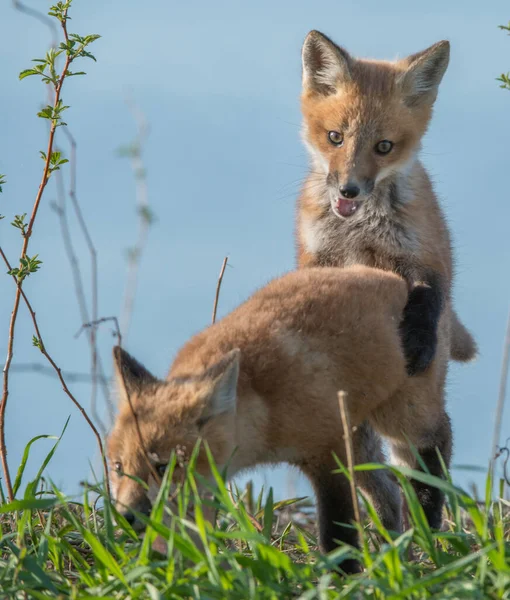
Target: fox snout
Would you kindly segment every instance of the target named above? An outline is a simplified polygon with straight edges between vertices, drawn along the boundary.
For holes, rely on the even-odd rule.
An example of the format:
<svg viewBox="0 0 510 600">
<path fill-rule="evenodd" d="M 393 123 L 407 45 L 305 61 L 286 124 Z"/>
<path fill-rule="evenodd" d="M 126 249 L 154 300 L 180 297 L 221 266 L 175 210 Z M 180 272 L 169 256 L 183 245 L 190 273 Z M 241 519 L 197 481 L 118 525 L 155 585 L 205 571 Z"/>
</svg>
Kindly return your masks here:
<svg viewBox="0 0 510 600">
<path fill-rule="evenodd" d="M 137 503 L 130 506 L 121 506 L 118 511 L 121 516 L 126 519 L 126 520 L 136 532 L 144 531 L 146 526 L 137 516 L 137 514 L 141 514 L 145 516 L 149 516 L 152 509 L 152 504 L 147 496 L 143 495 L 138 499 Z"/>
<path fill-rule="evenodd" d="M 359 195 L 361 190 L 360 190 L 359 186 L 349 183 L 346 185 L 340 187 L 340 195 L 345 199 L 350 200 L 355 198 Z"/>
<path fill-rule="evenodd" d="M 366 197 L 373 191 L 374 185 L 372 181 L 368 180 L 360 181 L 355 177 L 342 179 L 339 175 L 337 171 L 328 177 L 328 181 L 330 193 L 331 206 L 334 213 L 343 218 L 351 217 L 359 208 Z"/>
</svg>

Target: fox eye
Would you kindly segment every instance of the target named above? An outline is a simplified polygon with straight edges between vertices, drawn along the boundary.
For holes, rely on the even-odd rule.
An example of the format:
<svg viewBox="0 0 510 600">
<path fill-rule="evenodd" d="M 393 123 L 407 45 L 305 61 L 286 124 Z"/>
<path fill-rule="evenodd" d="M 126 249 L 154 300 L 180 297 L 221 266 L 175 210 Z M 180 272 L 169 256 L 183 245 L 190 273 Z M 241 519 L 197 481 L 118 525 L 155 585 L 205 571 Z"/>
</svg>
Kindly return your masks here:
<svg viewBox="0 0 510 600">
<path fill-rule="evenodd" d="M 156 467 L 156 471 L 157 470 L 159 476 L 162 477 L 164 476 L 166 470 L 167 464 L 161 464 Z"/>
<path fill-rule="evenodd" d="M 387 154 L 391 151 L 393 147 L 393 143 L 391 141 L 387 140 L 382 140 L 376 144 L 375 149 L 377 153 L 382 155 Z"/>
<path fill-rule="evenodd" d="M 328 134 L 329 141 L 334 145 L 338 147 L 342 145 L 344 140 L 343 136 L 340 132 L 334 131 L 329 131 Z"/>
<path fill-rule="evenodd" d="M 119 462 L 115 462 L 114 465 L 114 469 L 117 474 L 120 474 L 122 471 L 122 464 Z"/>
</svg>

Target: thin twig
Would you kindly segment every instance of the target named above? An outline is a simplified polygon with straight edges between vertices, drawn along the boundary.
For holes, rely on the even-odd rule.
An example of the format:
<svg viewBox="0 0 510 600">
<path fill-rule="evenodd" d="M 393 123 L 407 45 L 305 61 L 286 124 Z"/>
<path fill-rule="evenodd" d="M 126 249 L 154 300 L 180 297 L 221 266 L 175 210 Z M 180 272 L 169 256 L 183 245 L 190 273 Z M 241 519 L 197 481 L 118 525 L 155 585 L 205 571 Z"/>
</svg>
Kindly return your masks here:
<svg viewBox="0 0 510 600">
<path fill-rule="evenodd" d="M 89 315 L 85 291 L 79 263 L 74 247 L 67 217 L 66 198 L 64 187 L 63 177 L 60 170 L 56 172 L 56 184 L 58 203 L 54 208 L 59 218 L 60 227 L 65 251 L 69 261 L 74 285 L 75 294 L 82 322 L 89 322 Z M 91 415 L 99 427 L 103 436 L 106 435 L 106 427 L 99 415 L 96 408 L 97 404 L 97 379 L 95 375 L 97 374 L 97 354 L 95 351 L 95 338 L 90 330 L 88 336 L 88 340 L 92 348 L 92 385 L 90 407 Z M 106 399 L 109 400 L 109 392 L 107 384 L 103 384 L 102 388 Z M 103 375 L 102 364 L 101 366 L 101 375 Z"/>
<path fill-rule="evenodd" d="M 214 324 L 216 320 L 217 309 L 218 305 L 220 291 L 223 278 L 227 264 L 228 260 L 228 256 L 225 256 L 222 265 L 218 279 L 216 288 L 215 299 L 213 307 L 212 320 L 212 324 Z"/>
<path fill-rule="evenodd" d="M 120 331 L 119 324 L 118 320 L 116 316 L 112 316 L 108 317 L 104 317 L 87 323 L 84 323 L 75 335 L 75 339 L 79 337 L 82 332 L 87 329 L 96 329 L 99 324 L 110 321 L 113 321 L 115 326 L 113 333 L 118 339 L 118 345 L 121 346 L 122 344 L 122 336 Z"/>
<path fill-rule="evenodd" d="M 13 501 L 13 493 L 10 475 L 7 462 L 7 450 L 5 442 L 5 414 L 9 392 L 8 379 L 9 381 L 9 370 L 12 361 L 15 327 L 19 307 L 21 287 L 21 281 L 17 288 L 13 310 L 11 316 L 9 327 L 8 348 L 7 356 L 3 371 L 3 388 L 2 399 L 0 405 L 0 452 L 9 500 Z M 46 158 L 41 182 L 36 197 L 27 229 L 24 235 L 24 240 L 21 254 L 21 258 L 25 257 L 27 252 L 29 241 L 41 199 L 48 180 L 49 169 L 56 126 L 56 121 L 52 121 L 50 129 Z M 55 97 L 53 108 L 57 106 L 59 100 L 62 87 L 67 71 L 72 59 L 70 55 L 67 55 L 65 64 L 55 90 Z M 34 11 L 31 11 L 22 5 L 15 3 L 16 7 L 35 16 Z M 64 18 L 62 26 L 66 32 L 66 22 Z"/>
<path fill-rule="evenodd" d="M 153 463 L 150 459 L 149 452 L 146 447 L 139 423 L 138 416 L 135 410 L 128 387 L 125 380 L 123 368 L 119 368 L 118 371 L 120 374 L 122 381 L 123 389 L 126 395 L 129 407 L 135 423 L 135 427 L 142 452 L 147 465 L 151 473 L 155 479 L 155 481 L 161 480 L 161 479 Z"/>
<path fill-rule="evenodd" d="M 498 399 L 495 418 L 494 429 L 491 452 L 491 469 L 494 470 L 494 465 L 499 448 L 499 442 L 501 435 L 501 430 L 504 407 L 506 396 L 506 392 L 510 362 L 510 314 L 509 312 L 504 343 L 503 354 Z"/>
<path fill-rule="evenodd" d="M 355 520 L 357 524 L 361 527 L 361 523 L 360 512 L 356 488 L 354 466 L 354 454 L 352 440 L 352 432 L 349 415 L 346 404 L 346 392 L 340 391 L 338 395 L 339 402 L 342 421 L 344 432 L 344 437 L 346 452 L 348 470 L 350 474 L 350 484 Z"/>
<path fill-rule="evenodd" d="M 22 3 L 18 0 L 13 0 L 13 4 L 14 8 L 20 12 L 24 13 L 40 21 L 50 29 L 52 39 L 51 46 L 56 48 L 57 42 L 57 29 L 53 20 L 47 16 L 43 13 L 32 8 Z"/>
<path fill-rule="evenodd" d="M 81 229 L 89 250 L 91 265 L 91 279 L 92 311 L 91 316 L 93 321 L 98 320 L 98 260 L 97 251 L 93 242 L 85 220 L 78 200 L 76 191 L 77 187 L 76 182 L 77 158 L 77 143 L 67 127 L 63 131 L 71 144 L 70 163 L 70 181 L 69 194 Z M 90 343 L 92 354 L 92 361 L 91 368 L 93 381 L 96 380 L 96 374 L 99 369 L 101 376 L 104 372 L 97 349 L 97 333 L 94 328 L 91 332 Z M 108 386 L 104 382 L 103 387 L 103 391 L 111 423 L 114 417 L 114 408 Z M 101 377 L 97 380 L 101 381 Z"/>
<path fill-rule="evenodd" d="M 149 205 L 149 200 L 146 171 L 142 158 L 143 143 L 148 135 L 149 129 L 146 119 L 135 103 L 128 98 L 127 103 L 137 123 L 137 134 L 135 140 L 127 150 L 131 160 L 132 169 L 135 177 L 138 218 L 138 233 L 135 246 L 129 249 L 128 260 L 128 271 L 124 293 L 120 324 L 122 334 L 126 340 L 131 321 L 136 293 L 140 261 L 147 242 L 148 232 L 153 220 Z"/>
<path fill-rule="evenodd" d="M 96 321 L 98 317 L 98 265 L 97 252 L 85 220 L 78 200 L 76 179 L 77 165 L 77 142 L 67 127 L 62 130 L 70 145 L 70 159 L 69 163 L 70 179 L 68 193 L 81 230 L 84 237 L 90 254 L 91 272 L 91 316 L 89 320 L 87 305 L 84 292 L 80 297 L 78 286 L 75 286 L 82 322 Z M 91 396 L 91 410 L 96 416 L 97 390 L 97 382 L 101 382 L 101 388 L 108 412 L 110 424 L 114 417 L 114 409 L 107 380 L 104 376 L 104 370 L 97 346 L 97 333 L 95 328 L 91 328 L 88 337 L 91 353 L 91 379 L 92 383 Z M 75 279 L 80 279 L 80 289 L 84 289 L 81 274 L 77 260 L 73 260 L 72 240 L 69 235 L 69 243 L 67 243 L 63 232 L 64 241 Z M 65 212 L 65 196 L 62 196 L 60 204 Z M 62 225 L 67 227 L 67 218 Z"/>
<path fill-rule="evenodd" d="M 17 285 L 15 298 L 9 326 L 7 356 L 3 371 L 3 386 L 2 399 L 0 403 L 0 454 L 8 495 L 9 501 L 13 500 L 13 490 L 7 460 L 7 450 L 5 440 L 5 415 L 9 393 L 9 370 L 12 361 L 15 329 L 22 289 L 22 281 Z M 22 249 L 20 259 L 26 258 L 29 242 L 43 193 L 47 184 L 55 134 L 57 126 L 57 121 L 52 119 L 50 130 L 42 178 L 39 186 L 26 232 L 24 232 Z M 67 54 L 64 66 L 55 88 L 55 96 L 53 106 L 53 111 L 57 108 L 63 84 L 72 60 L 71 54 Z M 67 29 L 67 12 L 61 22 L 65 39 L 68 40 Z"/>
<path fill-rule="evenodd" d="M 38 346 L 40 350 L 49 362 L 56 372 L 64 391 L 81 413 L 96 437 L 100 452 L 103 464 L 105 479 L 105 483 L 108 496 L 110 496 L 109 478 L 107 462 L 100 433 L 99 432 L 83 407 L 70 391 L 62 374 L 61 370 L 54 361 L 46 349 L 38 324 L 35 313 L 26 295 L 16 277 L 11 276 L 30 313 L 38 341 Z M 12 270 L 9 262 L 2 248 L 0 246 L 0 254 L 9 270 Z"/>
<path fill-rule="evenodd" d="M 16 363 L 11 366 L 11 373 L 24 373 L 31 372 L 51 377 L 56 377 L 55 371 L 51 368 L 39 363 Z M 67 371 L 63 371 L 63 375 L 68 382 L 77 383 L 92 383 L 92 377 L 90 373 L 83 373 Z M 109 379 L 107 376 L 95 375 L 100 379 L 101 383 L 108 383 Z"/>
</svg>

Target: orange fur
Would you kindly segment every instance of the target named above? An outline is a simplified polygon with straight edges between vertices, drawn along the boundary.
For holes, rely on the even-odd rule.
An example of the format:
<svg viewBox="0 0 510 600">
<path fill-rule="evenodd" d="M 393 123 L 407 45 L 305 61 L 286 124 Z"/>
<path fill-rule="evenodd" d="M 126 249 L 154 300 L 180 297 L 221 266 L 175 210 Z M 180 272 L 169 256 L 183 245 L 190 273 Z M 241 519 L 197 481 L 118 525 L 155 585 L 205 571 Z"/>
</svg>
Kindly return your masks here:
<svg viewBox="0 0 510 600">
<path fill-rule="evenodd" d="M 449 231 L 429 178 L 417 156 L 422 138 L 428 126 L 439 83 L 448 63 L 449 44 L 441 42 L 420 53 L 396 62 L 355 59 L 319 32 L 310 32 L 303 47 L 303 83 L 302 108 L 304 123 L 303 136 L 311 154 L 312 168 L 299 199 L 297 214 L 297 255 L 300 268 L 317 265 L 344 266 L 358 263 L 398 272 L 413 285 L 427 283 L 426 276 L 432 272 L 438 279 L 444 307 L 449 313 L 453 272 Z M 476 357 L 476 343 L 453 312 L 450 355 L 455 360 L 465 361 Z M 341 190 L 350 184 L 359 190 L 353 215 L 345 217 L 337 209 Z M 394 144 L 389 154 L 379 155 L 374 148 L 381 140 L 389 140 Z M 343 141 L 339 147 L 332 144 L 328 136 L 330 131 L 341 133 Z"/>
<path fill-rule="evenodd" d="M 138 437 L 134 419 L 127 398 L 128 394 L 136 412 L 145 447 L 155 465 L 168 463 L 171 452 L 178 446 L 191 450 L 199 438 L 206 440 L 218 465 L 229 465 L 229 476 L 260 464 L 286 462 L 301 468 L 316 488 L 319 503 L 338 496 L 339 506 L 346 504 L 345 518 L 331 519 L 327 507 L 318 510 L 322 523 L 321 548 L 330 550 L 334 541 L 327 532 L 334 520 L 347 521 L 351 508 L 348 484 L 343 477 L 330 475 L 336 465 L 331 452 L 346 460 L 337 391 L 346 390 L 352 424 L 360 427 L 354 435 L 357 462 L 380 461 L 384 458 L 378 441 L 363 424 L 397 392 L 407 378 L 400 340 L 399 325 L 407 296 L 407 285 L 396 275 L 364 267 L 350 269 L 311 269 L 294 272 L 271 282 L 225 318 L 192 338 L 179 352 L 165 381 L 159 381 L 126 354 L 116 349 L 116 366 L 122 400 L 116 422 L 108 441 L 108 451 L 112 472 L 112 486 L 120 511 L 128 508 L 148 510 L 145 490 L 133 480 L 114 471 L 117 462 L 121 471 L 155 483 Z M 359 475 L 359 483 L 373 499 L 385 523 L 392 529 L 400 529 L 399 499 L 394 483 L 386 472 L 376 471 Z M 198 457 L 197 470 L 204 475 L 208 474 L 208 462 L 202 451 Z"/>
<path fill-rule="evenodd" d="M 419 446 L 431 443 L 436 424 L 431 422 L 427 406 L 439 401 L 437 381 L 442 375 L 438 360 L 428 374 L 410 379 L 406 373 L 399 328 L 408 295 L 407 285 L 397 274 L 360 266 L 350 268 L 311 268 L 292 272 L 268 284 L 225 318 L 196 335 L 178 352 L 166 380 L 159 381 L 126 353 L 116 348 L 115 363 L 122 397 L 116 422 L 108 441 L 109 464 L 120 469 L 112 472 L 112 488 L 120 511 L 147 510 L 147 497 L 143 487 L 121 473 L 133 475 L 157 487 L 144 453 L 144 447 L 155 467 L 168 462 L 171 454 L 178 446 L 190 452 L 198 439 L 206 440 L 219 467 L 228 466 L 228 477 L 261 464 L 286 462 L 301 469 L 313 484 L 317 496 L 321 550 L 333 549 L 336 538 L 356 544 L 356 533 L 335 524 L 348 522 L 353 516 L 348 483 L 342 475 L 331 475 L 336 466 L 332 451 L 345 463 L 345 450 L 337 391 L 346 390 L 351 421 L 358 428 L 353 434 L 356 462 L 383 461 L 381 446 L 368 423 L 405 446 L 407 436 Z M 394 482 L 386 471 L 360 472 L 357 483 L 371 497 L 387 528 L 400 530 L 400 498 Z M 198 454 L 197 471 L 208 477 L 209 467 L 204 451 Z M 140 444 L 128 394 L 138 419 L 144 445 Z M 344 565 L 344 569 L 356 569 L 356 564 Z M 409 402 L 410 393 L 418 402 Z"/>
</svg>

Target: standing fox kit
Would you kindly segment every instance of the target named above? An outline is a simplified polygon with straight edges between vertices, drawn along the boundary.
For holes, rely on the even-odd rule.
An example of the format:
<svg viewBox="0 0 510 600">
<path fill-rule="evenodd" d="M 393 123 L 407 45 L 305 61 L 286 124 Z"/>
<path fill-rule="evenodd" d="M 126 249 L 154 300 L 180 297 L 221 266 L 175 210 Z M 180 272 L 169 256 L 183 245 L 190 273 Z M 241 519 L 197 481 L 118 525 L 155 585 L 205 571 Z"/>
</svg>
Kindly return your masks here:
<svg viewBox="0 0 510 600">
<path fill-rule="evenodd" d="M 449 232 L 429 178 L 417 156 L 422 138 L 428 126 L 439 85 L 449 63 L 449 42 L 442 41 L 421 52 L 395 62 L 356 59 L 319 32 L 313 30 L 305 40 L 302 53 L 303 75 L 302 111 L 304 118 L 303 136 L 311 156 L 312 167 L 299 200 L 297 219 L 298 262 L 300 267 L 315 266 L 345 266 L 358 263 L 396 272 L 408 281 L 411 292 L 402 327 L 409 374 L 420 374 L 428 368 L 436 352 L 438 320 L 443 312 L 451 313 L 451 358 L 460 361 L 471 360 L 476 354 L 476 344 L 451 308 L 452 258 Z"/>
<path fill-rule="evenodd" d="M 356 462 L 384 461 L 378 438 L 369 425 L 407 447 L 407 437 L 418 447 L 435 445 L 437 432 L 441 432 L 443 413 L 434 405 L 441 368 L 432 368 L 421 377 L 408 377 L 401 341 L 400 323 L 408 297 L 408 286 L 401 277 L 386 271 L 360 266 L 344 269 L 330 268 L 301 269 L 271 282 L 225 318 L 196 335 L 180 350 L 165 381 L 158 380 L 121 348 L 113 350 L 121 395 L 119 414 L 108 442 L 109 461 L 113 468 L 112 487 L 119 511 L 135 525 L 136 519 L 131 510 L 147 513 L 152 507 L 144 489 L 128 474 L 155 485 L 144 450 L 157 471 L 165 468 L 172 451 L 179 447 L 191 452 L 199 438 L 206 441 L 218 466 L 228 466 L 228 477 L 261 464 L 288 463 L 299 468 L 310 479 L 316 495 L 321 551 L 331 551 L 338 540 L 357 545 L 356 530 L 341 525 L 353 520 L 353 507 L 347 478 L 331 472 L 337 468 L 333 453 L 345 464 L 345 447 L 337 391 L 345 390 L 352 426 L 358 426 L 352 435 Z M 400 497 L 397 485 L 386 470 L 358 473 L 357 484 L 368 494 L 387 529 L 400 530 Z M 197 472 L 208 477 L 210 464 L 201 449 L 197 459 Z M 135 421 L 126 396 L 136 412 L 144 449 L 140 443 Z M 357 570 L 356 562 L 343 563 L 344 570 Z M 450 449 L 438 443 L 447 460 Z M 409 392 L 418 400 L 408 403 Z"/>
</svg>

